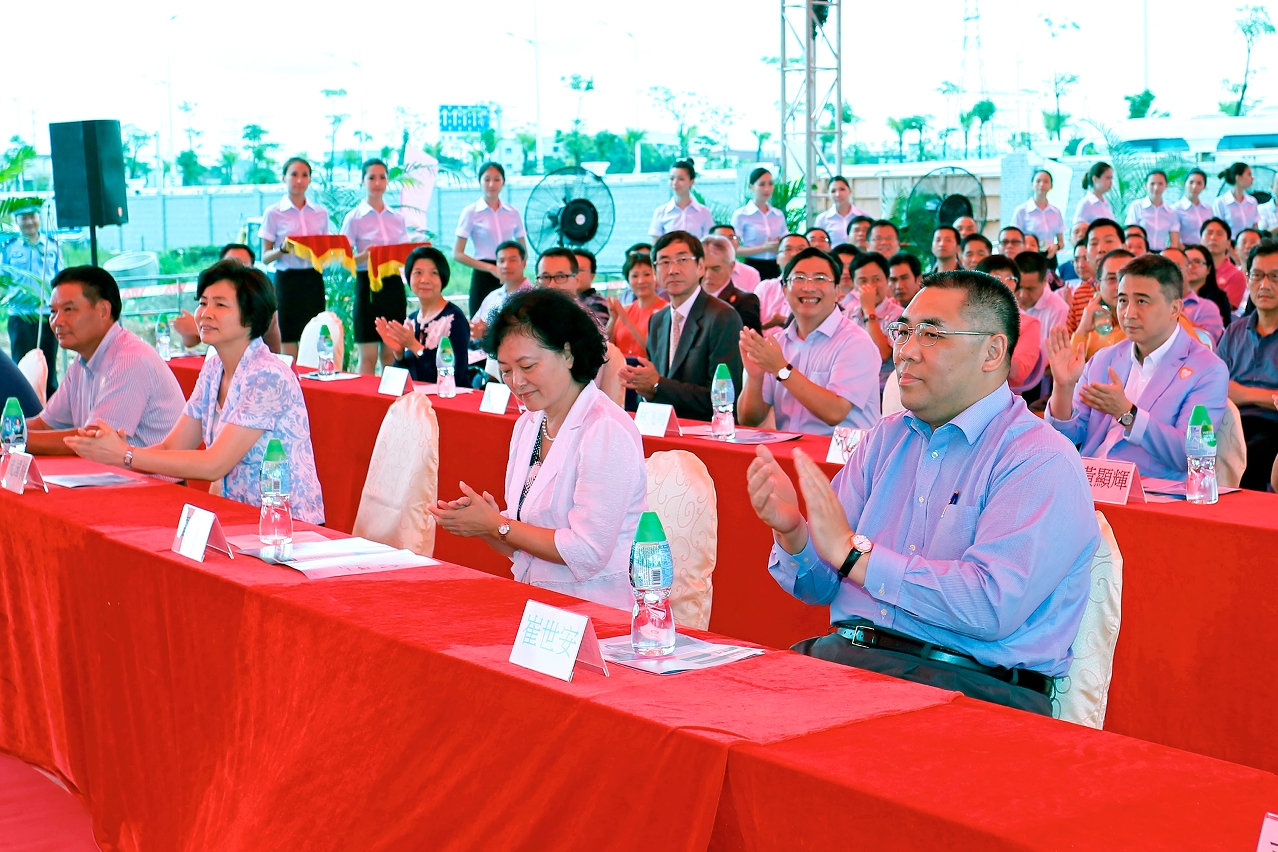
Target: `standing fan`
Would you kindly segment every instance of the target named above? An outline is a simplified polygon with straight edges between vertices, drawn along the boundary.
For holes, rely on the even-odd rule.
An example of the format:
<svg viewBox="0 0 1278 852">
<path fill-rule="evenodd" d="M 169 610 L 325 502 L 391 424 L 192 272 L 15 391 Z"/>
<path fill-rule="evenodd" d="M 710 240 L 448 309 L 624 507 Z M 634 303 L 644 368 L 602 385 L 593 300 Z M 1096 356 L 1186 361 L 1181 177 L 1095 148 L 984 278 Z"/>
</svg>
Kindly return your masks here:
<svg viewBox="0 0 1278 852">
<path fill-rule="evenodd" d="M 922 249 L 930 248 L 933 230 L 940 224 L 952 225 L 955 220 L 964 216 L 974 218 L 979 232 L 984 230 L 987 214 L 987 200 L 980 181 L 975 175 L 961 168 L 949 166 L 935 169 L 922 177 L 913 186 L 907 200 L 904 218 L 904 242 Z"/>
<path fill-rule="evenodd" d="M 1250 164 L 1253 177 L 1252 189 L 1247 190 L 1247 194 L 1254 196 L 1259 204 L 1264 204 L 1272 200 L 1273 196 L 1269 190 L 1273 187 L 1276 172 L 1274 168 L 1266 165 Z M 1221 179 L 1218 187 L 1217 198 L 1230 192 L 1230 186 Z"/>
<path fill-rule="evenodd" d="M 611 236 L 615 218 L 615 206 L 610 190 L 600 177 L 579 166 L 558 169 L 546 175 L 533 190 L 527 202 L 524 217 L 526 229 L 533 249 L 539 254 L 552 247 L 566 247 L 572 249 L 586 249 L 597 255 Z"/>
</svg>

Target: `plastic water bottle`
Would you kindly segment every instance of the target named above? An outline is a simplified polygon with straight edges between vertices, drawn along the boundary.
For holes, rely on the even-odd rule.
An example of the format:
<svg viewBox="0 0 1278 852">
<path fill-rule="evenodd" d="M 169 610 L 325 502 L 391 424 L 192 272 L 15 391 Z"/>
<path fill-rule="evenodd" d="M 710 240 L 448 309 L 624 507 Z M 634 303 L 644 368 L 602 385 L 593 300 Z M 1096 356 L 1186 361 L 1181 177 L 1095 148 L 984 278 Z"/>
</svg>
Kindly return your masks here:
<svg viewBox="0 0 1278 852">
<path fill-rule="evenodd" d="M 436 359 L 438 396 L 442 398 L 456 398 L 455 368 L 456 359 L 454 350 L 449 337 L 443 337 L 439 343 Z"/>
<path fill-rule="evenodd" d="M 642 514 L 631 553 L 630 577 L 635 600 L 632 612 L 632 647 L 635 654 L 646 656 L 662 656 L 673 652 L 676 639 L 675 624 L 670 601 L 670 592 L 673 581 L 673 559 L 661 522 L 656 514 L 649 511 Z"/>
<path fill-rule="evenodd" d="M 335 372 L 334 357 L 334 345 L 332 336 L 327 325 L 322 325 L 320 333 L 317 348 L 318 362 L 318 371 L 320 376 L 327 377 L 333 376 Z"/>
<path fill-rule="evenodd" d="M 279 439 L 271 438 L 268 443 L 260 474 L 261 513 L 258 537 L 264 546 L 283 547 L 291 544 L 293 533 L 290 503 L 290 478 L 287 457 Z"/>
<path fill-rule="evenodd" d="M 1102 303 L 1100 307 L 1093 312 L 1093 322 L 1094 328 L 1098 335 L 1103 336 L 1109 335 L 1114 330 L 1112 311 Z"/>
<path fill-rule="evenodd" d="M 155 346 L 157 351 L 164 360 L 168 361 L 171 357 L 171 342 L 172 338 L 170 324 L 166 314 L 161 314 L 157 320 L 155 330 Z"/>
<path fill-rule="evenodd" d="M 24 415 L 17 397 L 10 397 L 6 400 L 3 410 L 3 414 L 0 418 L 0 455 L 6 455 L 12 452 L 25 452 L 27 441 L 27 431 Z"/>
<path fill-rule="evenodd" d="M 711 399 L 714 412 L 712 416 L 711 435 L 719 440 L 731 440 L 735 435 L 735 425 L 733 412 L 735 400 L 735 389 L 727 365 L 721 362 L 716 368 L 711 388 Z"/>
<path fill-rule="evenodd" d="M 1213 426 L 1205 405 L 1195 405 L 1187 431 L 1186 444 L 1187 465 L 1186 498 L 1189 503 L 1212 504 L 1218 502 L 1218 487 L 1215 465 L 1217 442 Z"/>
</svg>

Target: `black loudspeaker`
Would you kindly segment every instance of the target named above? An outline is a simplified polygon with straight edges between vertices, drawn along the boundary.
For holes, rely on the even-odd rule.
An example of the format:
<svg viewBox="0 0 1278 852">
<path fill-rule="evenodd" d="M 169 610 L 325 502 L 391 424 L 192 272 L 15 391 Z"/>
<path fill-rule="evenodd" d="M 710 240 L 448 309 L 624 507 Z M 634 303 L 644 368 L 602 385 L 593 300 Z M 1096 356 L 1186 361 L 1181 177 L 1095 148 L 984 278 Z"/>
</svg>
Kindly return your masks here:
<svg viewBox="0 0 1278 852">
<path fill-rule="evenodd" d="M 124 160 L 120 123 L 113 120 L 91 120 L 49 124 L 56 212 L 59 228 L 126 224 L 128 218 Z"/>
</svg>

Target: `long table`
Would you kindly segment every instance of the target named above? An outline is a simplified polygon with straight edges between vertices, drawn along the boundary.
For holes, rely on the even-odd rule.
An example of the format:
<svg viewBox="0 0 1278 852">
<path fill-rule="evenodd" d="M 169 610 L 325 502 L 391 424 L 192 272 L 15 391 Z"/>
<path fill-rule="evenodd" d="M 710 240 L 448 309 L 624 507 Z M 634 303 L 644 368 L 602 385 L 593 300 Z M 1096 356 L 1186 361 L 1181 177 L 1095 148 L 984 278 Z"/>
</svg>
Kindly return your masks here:
<svg viewBox="0 0 1278 852">
<path fill-rule="evenodd" d="M 1278 732 L 1272 722 L 1278 701 L 1278 679 L 1270 677 L 1278 649 L 1278 567 L 1268 555 L 1278 551 L 1278 496 L 1247 492 L 1225 495 L 1217 505 L 1159 504 L 1102 507 L 1114 530 L 1124 558 L 1123 618 L 1106 718 L 1106 730 L 1278 772 Z M 691 437 L 644 439 L 645 453 L 682 448 L 702 458 L 717 485 L 719 531 L 711 630 L 780 649 L 828 630 L 828 609 L 804 605 L 780 589 L 764 568 L 772 536 L 749 507 L 743 483 L 754 449 Z M 301 381 L 311 418 L 314 449 L 330 528 L 350 530 L 381 419 L 394 399 L 377 393 L 374 378 L 334 382 Z M 441 430 L 440 495 L 455 496 L 459 479 L 501 497 L 513 416 L 480 413 L 478 393 L 444 400 L 432 397 Z M 506 578 L 510 564 L 478 541 L 455 538 L 441 531 L 436 538 L 436 556 Z M 829 439 L 806 437 L 770 447 L 792 475 L 792 451 L 798 447 L 819 460 L 825 459 Z M 170 362 L 184 389 L 192 389 L 201 360 L 186 359 Z M 831 476 L 838 467 L 821 462 Z"/>
<path fill-rule="evenodd" d="M 851 844 L 886 849 L 1251 848 L 1266 811 L 1278 808 L 1278 775 L 970 700 L 952 693 L 777 651 L 721 668 L 664 678 L 612 666 L 610 678 L 582 670 L 567 684 L 506 662 L 524 601 L 531 598 L 590 615 L 603 637 L 627 633 L 626 614 L 454 565 L 309 581 L 285 567 L 210 552 L 202 564 L 168 551 L 183 502 L 215 511 L 231 536 L 257 527 L 253 508 L 178 486 L 140 482 L 95 490 L 0 495 L 0 605 L 6 626 L 0 666 L 0 749 L 55 773 L 85 802 L 103 850 L 598 849 L 727 850 L 836 848 Z M 84 472 L 98 467 L 76 459 L 44 460 L 45 473 Z"/>
</svg>

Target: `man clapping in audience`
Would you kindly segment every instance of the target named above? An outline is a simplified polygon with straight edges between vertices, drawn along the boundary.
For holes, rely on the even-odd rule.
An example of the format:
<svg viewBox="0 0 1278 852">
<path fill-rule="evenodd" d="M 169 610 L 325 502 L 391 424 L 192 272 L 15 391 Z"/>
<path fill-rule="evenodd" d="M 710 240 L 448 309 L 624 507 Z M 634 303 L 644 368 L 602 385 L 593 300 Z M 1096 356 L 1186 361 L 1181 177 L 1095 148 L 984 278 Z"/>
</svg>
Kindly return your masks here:
<svg viewBox="0 0 1278 852">
<path fill-rule="evenodd" d="M 841 271 L 838 262 L 817 248 L 807 248 L 797 254 L 784 269 L 783 278 L 794 321 L 777 337 L 765 337 L 748 328 L 741 332 L 740 345 L 743 366 L 748 379 L 738 401 L 738 415 L 742 425 L 759 425 L 773 409 L 778 430 L 827 435 L 838 425 L 870 429 L 878 421 L 880 412 L 879 353 L 867 333 L 848 320 L 836 305 L 836 287 Z"/>
<path fill-rule="evenodd" d="M 1228 390 L 1228 374 L 1224 362 L 1179 326 L 1183 285 L 1180 269 L 1172 262 L 1155 254 L 1128 261 L 1119 272 L 1116 318 L 1127 339 L 1101 350 L 1086 362 L 1082 345 L 1072 346 L 1066 328 L 1052 329 L 1048 349 L 1054 382 L 1046 418 L 1088 457 L 1136 462 L 1140 475 L 1166 479 L 1184 479 L 1187 471 L 1185 436 L 1194 405 L 1206 405 L 1213 424 L 1221 424 Z"/>
<path fill-rule="evenodd" d="M 819 658 L 962 692 L 971 697 L 1050 715 L 1052 679 L 1066 673 L 1085 604 L 1091 561 L 1100 538 L 1090 490 L 1078 454 L 1007 389 L 1008 359 L 1018 336 L 1017 306 L 1010 292 L 988 276 L 962 271 L 934 275 L 892 329 L 904 415 L 886 418 L 863 439 L 832 483 L 801 449 L 793 454 L 808 517 L 801 514 L 795 485 L 762 445 L 747 473 L 752 508 L 775 533 L 768 571 L 786 591 L 805 603 L 829 606 L 834 633 L 797 644 L 793 650 Z"/>
</svg>

